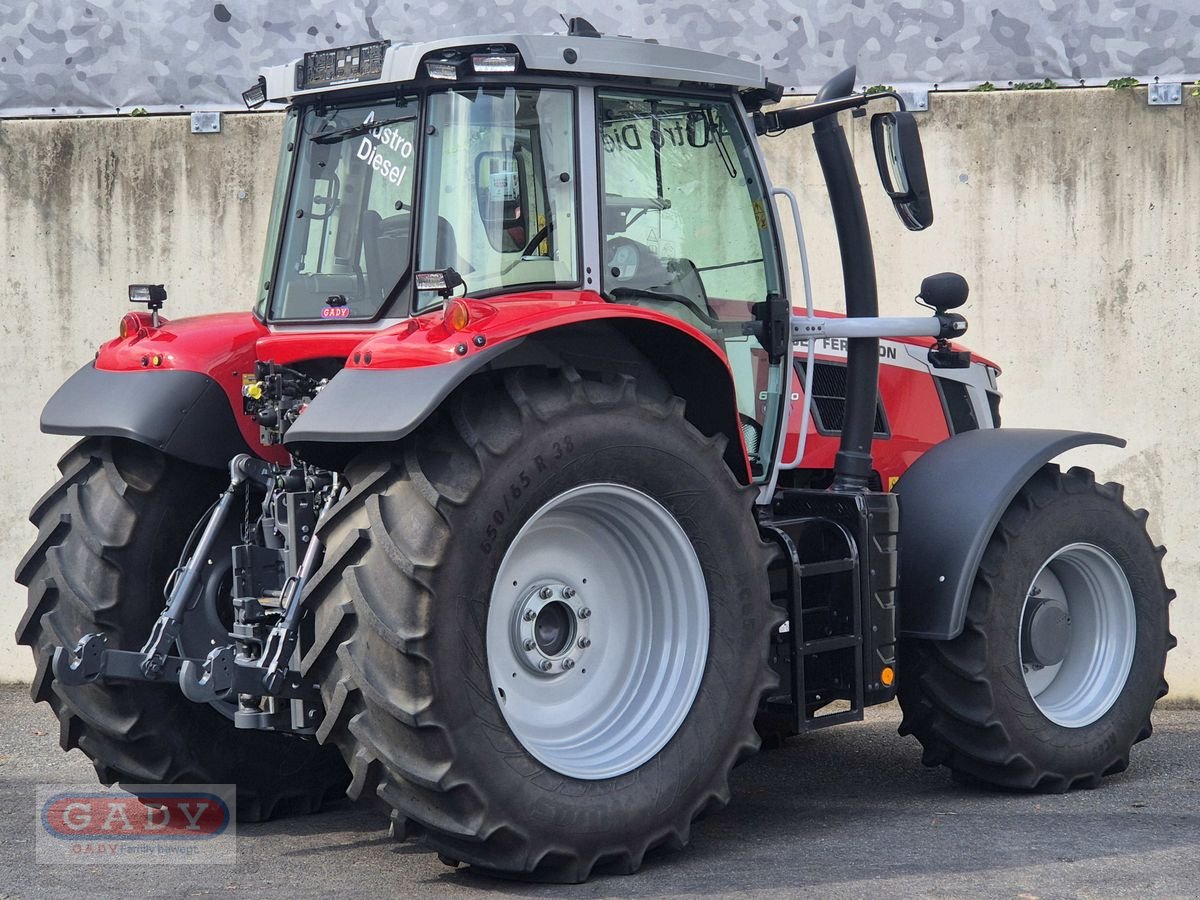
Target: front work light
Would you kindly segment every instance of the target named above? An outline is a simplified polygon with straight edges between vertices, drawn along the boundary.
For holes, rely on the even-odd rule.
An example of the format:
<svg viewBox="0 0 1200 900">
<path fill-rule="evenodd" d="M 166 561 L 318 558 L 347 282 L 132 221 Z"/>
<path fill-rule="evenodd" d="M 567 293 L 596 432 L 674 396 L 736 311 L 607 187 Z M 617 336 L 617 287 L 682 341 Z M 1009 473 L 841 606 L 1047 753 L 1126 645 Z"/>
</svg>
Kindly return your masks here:
<svg viewBox="0 0 1200 900">
<path fill-rule="evenodd" d="M 471 58 L 474 71 L 479 74 L 492 73 L 508 73 L 515 72 L 518 56 L 514 53 L 486 53 L 482 54 L 474 54 Z"/>
<path fill-rule="evenodd" d="M 266 81 L 264 77 L 260 76 L 258 82 L 252 87 L 242 93 L 242 97 L 247 109 L 256 109 L 264 104 L 267 100 L 266 93 Z"/>
</svg>

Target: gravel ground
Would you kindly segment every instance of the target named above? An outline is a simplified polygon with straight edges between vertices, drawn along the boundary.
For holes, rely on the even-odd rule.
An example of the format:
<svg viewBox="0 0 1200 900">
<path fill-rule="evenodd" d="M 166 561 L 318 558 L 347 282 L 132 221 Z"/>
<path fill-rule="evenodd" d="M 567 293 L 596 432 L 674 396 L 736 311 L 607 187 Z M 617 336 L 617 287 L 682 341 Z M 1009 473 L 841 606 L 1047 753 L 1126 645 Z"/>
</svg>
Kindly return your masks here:
<svg viewBox="0 0 1200 900">
<path fill-rule="evenodd" d="M 1200 711 L 1157 711 L 1154 738 L 1136 747 L 1132 767 L 1096 790 L 1051 797 L 988 793 L 955 784 L 945 771 L 922 768 L 916 742 L 896 735 L 899 712 L 894 706 L 869 711 L 866 721 L 799 737 L 746 763 L 733 774 L 734 804 L 697 824 L 687 850 L 654 856 L 636 875 L 601 877 L 573 888 L 500 882 L 445 867 L 420 843 L 400 844 L 389 839 L 379 811 L 345 802 L 318 815 L 238 828 L 237 864 L 225 866 L 162 866 L 38 865 L 34 860 L 35 785 L 44 782 L 94 783 L 92 768 L 80 752 L 59 750 L 57 724 L 46 705 L 34 706 L 21 686 L 0 686 L 0 898 L 243 896 L 259 898 L 405 896 L 416 894 L 460 897 L 496 893 L 535 897 L 729 895 L 843 897 L 993 897 L 1016 898 L 1195 896 L 1199 895 Z"/>
</svg>

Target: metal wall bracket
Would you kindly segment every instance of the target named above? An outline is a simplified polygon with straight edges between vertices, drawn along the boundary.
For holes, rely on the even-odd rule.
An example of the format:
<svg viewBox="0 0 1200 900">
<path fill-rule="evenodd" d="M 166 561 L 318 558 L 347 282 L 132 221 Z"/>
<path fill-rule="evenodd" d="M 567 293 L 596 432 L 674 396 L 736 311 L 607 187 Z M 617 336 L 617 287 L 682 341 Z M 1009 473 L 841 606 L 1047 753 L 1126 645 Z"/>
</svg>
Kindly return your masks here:
<svg viewBox="0 0 1200 900">
<path fill-rule="evenodd" d="M 221 133 L 221 113 L 213 111 L 201 111 L 190 113 L 191 133 L 198 134 Z"/>
<path fill-rule="evenodd" d="M 911 88 L 905 88 L 897 89 L 897 93 L 902 97 L 908 110 L 913 112 L 924 111 L 928 111 L 929 107 L 929 90 L 926 88 Z"/>
<path fill-rule="evenodd" d="M 1182 105 L 1182 83 L 1150 83 L 1148 87 L 1147 102 L 1149 106 Z"/>
</svg>

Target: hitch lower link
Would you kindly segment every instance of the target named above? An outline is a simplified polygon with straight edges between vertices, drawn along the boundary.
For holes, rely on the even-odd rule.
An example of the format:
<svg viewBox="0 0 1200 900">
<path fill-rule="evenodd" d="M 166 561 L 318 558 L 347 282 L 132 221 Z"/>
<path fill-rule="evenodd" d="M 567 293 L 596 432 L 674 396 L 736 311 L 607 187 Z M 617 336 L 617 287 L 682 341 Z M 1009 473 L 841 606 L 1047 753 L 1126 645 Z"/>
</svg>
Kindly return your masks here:
<svg viewBox="0 0 1200 900">
<path fill-rule="evenodd" d="M 262 697 L 316 703 L 320 701 L 319 684 L 288 667 L 297 643 L 304 585 L 320 560 L 321 541 L 313 534 L 297 573 L 287 580 L 280 597 L 284 612 L 268 634 L 259 658 L 240 656 L 232 644 L 214 648 L 204 660 L 171 655 L 188 609 L 192 607 L 201 588 L 203 561 L 209 557 L 240 488 L 250 479 L 264 483 L 269 490 L 276 473 L 270 464 L 241 453 L 230 463 L 231 483 L 219 499 L 191 555 L 171 583 L 168 601 L 140 652 L 107 648 L 108 638 L 99 632 L 85 635 L 73 649 L 55 647 L 51 667 L 55 678 L 65 685 L 75 686 L 97 682 L 136 682 L 167 683 L 175 680 L 186 697 L 199 703 L 249 698 L 252 702 Z M 243 716 L 241 709 L 235 720 L 249 727 L 264 727 L 261 716 Z M 340 493 L 335 484 L 322 511 L 322 516 L 332 507 Z"/>
</svg>

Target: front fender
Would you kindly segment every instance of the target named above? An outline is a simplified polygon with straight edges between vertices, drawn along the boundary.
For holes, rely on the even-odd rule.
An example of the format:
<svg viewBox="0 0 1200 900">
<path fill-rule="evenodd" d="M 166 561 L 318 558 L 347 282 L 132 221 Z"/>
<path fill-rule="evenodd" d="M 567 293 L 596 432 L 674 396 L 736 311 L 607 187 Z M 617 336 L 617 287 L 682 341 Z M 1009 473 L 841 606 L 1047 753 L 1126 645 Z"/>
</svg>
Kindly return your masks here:
<svg viewBox="0 0 1200 900">
<path fill-rule="evenodd" d="M 1030 429 L 983 429 L 962 433 L 932 447 L 907 470 L 895 488 L 900 497 L 900 574 L 899 585 L 900 635 L 912 638 L 951 640 L 961 633 L 974 576 L 997 523 L 1022 486 L 1046 463 L 1068 449 L 1090 444 L 1126 445 L 1123 439 L 1096 433 Z"/>
<path fill-rule="evenodd" d="M 186 461 L 215 468 L 224 468 L 235 454 L 250 452 L 235 420 L 227 394 L 214 379 L 200 372 L 173 369 L 150 371 L 113 371 L 98 369 L 90 362 L 70 377 L 52 396 L 41 413 L 41 431 L 52 434 L 112 436 L 134 440 Z"/>
</svg>

